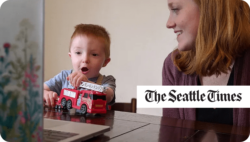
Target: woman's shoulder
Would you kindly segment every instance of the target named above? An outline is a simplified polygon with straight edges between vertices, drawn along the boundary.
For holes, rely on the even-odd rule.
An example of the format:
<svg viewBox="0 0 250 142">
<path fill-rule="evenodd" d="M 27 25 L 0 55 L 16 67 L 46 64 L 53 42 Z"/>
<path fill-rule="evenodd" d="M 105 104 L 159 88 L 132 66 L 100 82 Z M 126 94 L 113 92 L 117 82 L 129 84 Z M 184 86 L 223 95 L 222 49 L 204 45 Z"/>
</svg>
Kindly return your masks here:
<svg viewBox="0 0 250 142">
<path fill-rule="evenodd" d="M 174 60 L 173 58 L 175 57 L 176 53 L 172 52 L 165 58 L 163 66 L 163 70 L 167 73 L 169 74 L 167 75 L 174 75 L 178 74 L 179 75 L 184 74 L 183 72 L 179 71 L 177 67 L 175 65 L 173 60 Z"/>
<path fill-rule="evenodd" d="M 180 78 L 183 74 L 183 73 L 179 71 L 177 67 L 174 65 L 173 58 L 174 56 L 173 55 L 174 53 L 172 52 L 170 53 L 169 54 L 166 58 L 165 58 L 162 71 L 162 84 L 165 85 L 176 85 L 178 84 L 179 76 Z"/>
<path fill-rule="evenodd" d="M 178 54 L 178 51 L 174 51 L 170 53 L 169 53 L 167 57 L 165 58 L 164 62 L 164 66 L 172 70 L 173 71 L 178 71 L 177 67 L 175 66 L 173 61 L 175 56 Z"/>
<path fill-rule="evenodd" d="M 162 84 L 165 85 L 195 85 L 195 83 L 196 75 L 188 75 L 183 72 L 179 70 L 178 69 L 175 65 L 173 61 L 175 56 L 179 53 L 177 52 L 171 52 L 165 59 L 164 61 L 162 73 Z"/>
<path fill-rule="evenodd" d="M 170 52 L 166 58 L 165 57 L 164 65 L 174 65 L 172 59 L 172 54 L 174 52 L 171 52 L 171 54 Z"/>
</svg>

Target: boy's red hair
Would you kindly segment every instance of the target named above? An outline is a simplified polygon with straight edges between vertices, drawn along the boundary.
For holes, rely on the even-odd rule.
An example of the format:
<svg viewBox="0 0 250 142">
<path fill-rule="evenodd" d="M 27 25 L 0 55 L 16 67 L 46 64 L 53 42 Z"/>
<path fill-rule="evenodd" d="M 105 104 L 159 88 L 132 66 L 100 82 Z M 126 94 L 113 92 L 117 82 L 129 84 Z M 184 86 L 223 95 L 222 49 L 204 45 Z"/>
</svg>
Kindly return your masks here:
<svg viewBox="0 0 250 142">
<path fill-rule="evenodd" d="M 71 38 L 70 44 L 71 46 L 72 39 L 77 36 L 81 35 L 92 36 L 98 38 L 99 38 L 104 41 L 105 47 L 105 53 L 106 59 L 110 57 L 110 39 L 109 34 L 104 27 L 98 25 L 88 24 L 80 24 L 75 26 L 75 30 L 72 35 Z"/>
</svg>

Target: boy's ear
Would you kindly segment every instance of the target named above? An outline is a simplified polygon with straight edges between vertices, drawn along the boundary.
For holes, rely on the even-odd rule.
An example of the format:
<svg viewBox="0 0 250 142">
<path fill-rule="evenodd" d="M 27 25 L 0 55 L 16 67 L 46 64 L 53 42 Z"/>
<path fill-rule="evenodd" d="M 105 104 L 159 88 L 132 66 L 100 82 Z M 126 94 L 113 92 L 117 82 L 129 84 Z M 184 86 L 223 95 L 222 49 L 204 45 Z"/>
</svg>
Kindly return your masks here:
<svg viewBox="0 0 250 142">
<path fill-rule="evenodd" d="M 69 52 L 68 54 L 71 59 L 71 53 Z"/>
<path fill-rule="evenodd" d="M 105 59 L 103 66 L 104 68 L 111 60 L 111 58 L 106 58 L 108 59 Z"/>
</svg>

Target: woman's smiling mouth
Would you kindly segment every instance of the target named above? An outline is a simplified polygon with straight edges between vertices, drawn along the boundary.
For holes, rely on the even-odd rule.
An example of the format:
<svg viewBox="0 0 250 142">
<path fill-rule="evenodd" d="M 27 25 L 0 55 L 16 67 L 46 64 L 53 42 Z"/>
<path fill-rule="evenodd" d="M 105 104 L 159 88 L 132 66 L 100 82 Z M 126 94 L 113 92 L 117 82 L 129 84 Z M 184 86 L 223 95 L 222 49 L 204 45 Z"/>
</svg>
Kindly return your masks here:
<svg viewBox="0 0 250 142">
<path fill-rule="evenodd" d="M 177 34 L 177 38 L 178 37 L 182 34 L 182 31 L 175 31 L 173 32 Z"/>
</svg>

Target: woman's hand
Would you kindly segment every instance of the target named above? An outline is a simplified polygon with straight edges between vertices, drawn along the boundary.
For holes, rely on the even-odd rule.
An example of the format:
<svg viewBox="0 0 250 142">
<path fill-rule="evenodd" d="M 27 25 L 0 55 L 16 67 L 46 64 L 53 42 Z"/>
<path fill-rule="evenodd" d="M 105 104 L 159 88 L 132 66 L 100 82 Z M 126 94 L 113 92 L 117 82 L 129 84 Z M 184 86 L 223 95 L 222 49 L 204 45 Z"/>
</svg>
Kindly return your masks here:
<svg viewBox="0 0 250 142">
<path fill-rule="evenodd" d="M 80 71 L 76 71 L 78 72 L 74 72 L 71 74 L 66 78 L 74 88 L 75 88 L 79 87 L 82 81 L 87 82 L 88 82 L 88 78 Z"/>
</svg>

